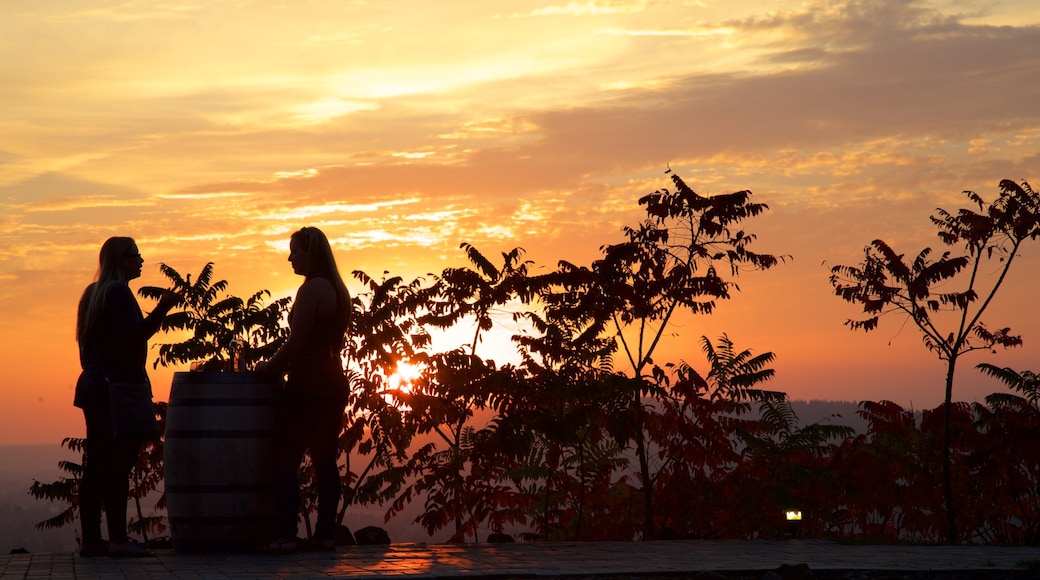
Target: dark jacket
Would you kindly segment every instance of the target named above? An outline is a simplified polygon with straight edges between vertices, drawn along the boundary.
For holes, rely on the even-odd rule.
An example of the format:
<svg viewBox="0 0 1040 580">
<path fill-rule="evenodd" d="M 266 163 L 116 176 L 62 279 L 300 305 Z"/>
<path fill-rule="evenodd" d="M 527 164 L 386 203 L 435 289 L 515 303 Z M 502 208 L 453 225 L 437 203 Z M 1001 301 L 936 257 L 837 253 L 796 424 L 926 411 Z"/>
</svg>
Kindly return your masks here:
<svg viewBox="0 0 1040 580">
<path fill-rule="evenodd" d="M 101 404 L 107 404 L 108 396 L 107 379 L 116 382 L 144 382 L 148 380 L 146 369 L 149 339 L 156 333 L 168 309 L 156 309 L 145 318 L 130 288 L 126 285 L 118 284 L 109 287 L 102 309 L 92 327 L 85 333 L 79 349 L 82 370 L 76 385 L 74 405 L 81 408 Z"/>
</svg>

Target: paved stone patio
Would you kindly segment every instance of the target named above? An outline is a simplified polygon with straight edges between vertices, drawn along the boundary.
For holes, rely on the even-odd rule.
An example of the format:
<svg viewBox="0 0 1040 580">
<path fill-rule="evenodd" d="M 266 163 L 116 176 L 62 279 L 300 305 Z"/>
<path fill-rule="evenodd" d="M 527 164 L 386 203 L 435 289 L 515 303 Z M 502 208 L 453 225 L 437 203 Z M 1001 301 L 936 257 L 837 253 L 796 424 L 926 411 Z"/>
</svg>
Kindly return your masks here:
<svg viewBox="0 0 1040 580">
<path fill-rule="evenodd" d="M 488 544 L 393 544 L 385 546 L 340 547 L 336 552 L 302 553 L 280 556 L 253 554 L 187 554 L 164 550 L 156 551 L 156 557 L 133 559 L 83 558 L 73 553 L 43 554 L 14 554 L 0 556 L 0 578 L 143 579 L 354 578 L 408 577 L 413 578 L 453 578 L 474 577 L 523 578 L 629 576 L 689 577 L 708 571 L 759 571 L 764 574 L 783 565 L 807 564 L 812 571 L 843 570 L 895 570 L 911 572 L 976 571 L 990 575 L 995 571 L 1015 571 L 1016 577 L 1040 562 L 1040 548 L 1010 547 L 879 546 L 851 545 L 811 540 L 763 541 L 708 541 L 688 540 L 651 542 L 587 542 Z"/>
</svg>

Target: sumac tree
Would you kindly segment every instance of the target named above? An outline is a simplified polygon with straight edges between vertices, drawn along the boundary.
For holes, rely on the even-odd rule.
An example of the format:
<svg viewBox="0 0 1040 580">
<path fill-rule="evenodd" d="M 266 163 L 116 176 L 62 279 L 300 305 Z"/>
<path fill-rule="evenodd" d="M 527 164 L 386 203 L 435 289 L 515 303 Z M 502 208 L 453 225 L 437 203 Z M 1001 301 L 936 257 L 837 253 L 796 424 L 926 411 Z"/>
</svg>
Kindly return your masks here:
<svg viewBox="0 0 1040 580">
<path fill-rule="evenodd" d="M 951 544 L 959 542 L 951 468 L 952 402 L 955 373 L 960 356 L 973 351 L 1021 345 L 1021 338 L 1006 327 L 992 329 L 983 324 L 982 317 L 1002 286 L 1022 244 L 1040 237 L 1040 196 L 1025 181 L 1020 185 L 1009 179 L 999 183 L 1000 195 L 991 204 L 972 191 L 964 192 L 976 209 L 965 208 L 953 213 L 939 208 L 931 220 L 944 247 L 963 249 L 964 254 L 954 255 L 951 249 L 935 258 L 932 248 L 925 248 L 909 260 L 878 238 L 865 248 L 863 261 L 857 266 L 838 265 L 832 268 L 830 281 L 837 296 L 862 308 L 864 317 L 845 321 L 850 330 L 874 331 L 883 315 L 900 316 L 914 324 L 921 332 L 925 346 L 946 363 L 942 464 L 946 519 L 946 540 Z M 998 262 L 995 274 L 987 277 L 983 265 L 994 260 Z"/>
<path fill-rule="evenodd" d="M 765 270 L 778 265 L 785 257 L 753 252 L 750 247 L 756 236 L 741 229 L 743 223 L 769 209 L 765 204 L 751 202 L 750 190 L 712 196 L 699 195 L 677 175 L 671 175 L 675 190 L 661 189 L 639 199 L 647 217 L 638 224 L 623 228 L 627 241 L 601 247 L 603 257 L 587 267 L 561 262 L 558 272 L 538 277 L 543 293 L 552 293 L 548 317 L 571 317 L 582 322 L 581 340 L 596 341 L 605 335 L 616 341 L 620 361 L 632 383 L 630 417 L 636 428 L 632 430 L 643 495 L 644 539 L 655 538 L 652 476 L 645 427 L 645 396 L 655 389 L 652 378 L 653 354 L 671 330 L 670 323 L 679 311 L 709 315 L 715 311 L 718 301 L 729 299 L 738 288 L 735 280 L 743 270 Z"/>
</svg>

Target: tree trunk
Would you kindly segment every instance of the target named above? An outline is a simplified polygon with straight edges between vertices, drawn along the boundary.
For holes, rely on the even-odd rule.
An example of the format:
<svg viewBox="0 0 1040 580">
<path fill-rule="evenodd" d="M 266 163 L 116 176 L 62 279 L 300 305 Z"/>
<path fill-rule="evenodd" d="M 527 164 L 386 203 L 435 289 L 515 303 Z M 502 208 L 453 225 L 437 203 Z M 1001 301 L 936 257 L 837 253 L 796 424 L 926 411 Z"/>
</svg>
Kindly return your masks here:
<svg viewBox="0 0 1040 580">
<path fill-rule="evenodd" d="M 644 433 L 644 420 L 639 390 L 635 392 L 633 403 L 637 426 L 636 437 L 637 454 L 643 486 L 644 508 L 644 519 L 643 540 L 653 540 L 655 536 L 652 496 L 653 492 L 647 455 Z"/>
<path fill-rule="evenodd" d="M 946 540 L 949 545 L 957 545 L 956 515 L 953 493 L 951 461 L 952 429 L 951 425 L 952 409 L 952 391 L 956 362 L 956 358 L 952 357 L 949 361 L 946 379 L 945 399 L 943 421 L 942 454 L 942 467 L 943 487 L 946 516 Z"/>
</svg>

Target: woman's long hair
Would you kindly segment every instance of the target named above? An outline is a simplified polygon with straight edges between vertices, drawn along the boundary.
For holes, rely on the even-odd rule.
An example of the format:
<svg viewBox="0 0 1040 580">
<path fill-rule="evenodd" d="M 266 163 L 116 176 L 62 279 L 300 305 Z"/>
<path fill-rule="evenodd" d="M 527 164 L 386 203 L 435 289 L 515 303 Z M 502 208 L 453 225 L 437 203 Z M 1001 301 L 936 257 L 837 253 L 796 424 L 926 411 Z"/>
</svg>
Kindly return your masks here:
<svg viewBox="0 0 1040 580">
<path fill-rule="evenodd" d="M 79 302 L 76 332 L 77 341 L 81 344 L 89 333 L 103 308 L 106 297 L 110 288 L 117 284 L 125 284 L 129 281 L 122 266 L 122 262 L 136 246 L 136 242 L 130 237 L 112 237 L 104 242 L 99 253 L 99 264 L 94 282 L 87 286 Z"/>
<path fill-rule="evenodd" d="M 337 323 L 344 333 L 349 329 L 352 305 L 349 293 L 337 267 L 330 244 L 325 234 L 317 228 L 308 226 L 302 228 L 291 235 L 291 241 L 295 241 L 307 254 L 306 274 L 305 278 L 322 277 L 327 279 L 333 286 L 337 295 Z"/>
</svg>

